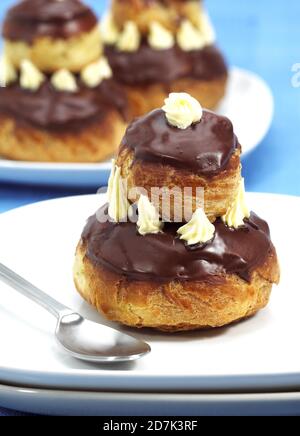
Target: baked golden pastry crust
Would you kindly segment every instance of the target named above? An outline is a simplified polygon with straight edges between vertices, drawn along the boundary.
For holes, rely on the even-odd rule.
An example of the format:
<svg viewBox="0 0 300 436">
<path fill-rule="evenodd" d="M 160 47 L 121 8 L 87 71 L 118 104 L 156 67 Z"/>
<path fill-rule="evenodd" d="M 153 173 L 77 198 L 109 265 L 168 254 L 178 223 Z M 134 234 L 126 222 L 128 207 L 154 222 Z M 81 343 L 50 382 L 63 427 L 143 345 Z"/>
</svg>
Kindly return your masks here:
<svg viewBox="0 0 300 436">
<path fill-rule="evenodd" d="M 87 65 L 99 59 L 102 53 L 102 45 L 100 41 L 100 33 L 97 25 L 93 30 L 72 37 L 67 39 L 54 38 L 46 36 L 37 38 L 30 44 L 23 41 L 19 41 L 5 40 L 4 45 L 5 52 L 15 67 L 19 68 L 22 60 L 27 59 L 31 61 L 36 67 L 45 72 L 54 72 L 60 69 L 67 69 L 72 72 L 79 72 Z"/>
<path fill-rule="evenodd" d="M 150 280 L 142 281 L 135 281 L 126 276 L 113 272 L 102 266 L 93 264 L 86 254 L 86 245 L 81 241 L 77 248 L 74 270 L 74 279 L 77 290 L 85 300 L 110 320 L 138 328 L 145 327 L 152 327 L 159 330 L 173 332 L 223 326 L 251 316 L 267 305 L 273 283 L 278 283 L 280 272 L 275 250 L 272 246 L 264 263 L 252 272 L 250 282 L 245 281 L 235 274 L 223 274 L 215 277 L 214 282 L 196 281 L 181 281 L 175 280 L 165 283 L 158 283 Z"/>
<path fill-rule="evenodd" d="M 168 84 L 158 83 L 146 85 L 137 85 L 133 86 L 127 85 L 123 85 L 127 95 L 128 101 L 128 110 L 130 118 L 132 119 L 148 112 L 163 105 L 164 100 L 166 99 L 170 92 L 186 92 L 191 95 L 199 101 L 203 107 L 211 110 L 216 108 L 224 96 L 226 92 L 228 77 L 229 76 L 225 75 L 223 77 L 210 80 L 200 80 L 192 78 L 184 78 L 175 80 Z"/>
<path fill-rule="evenodd" d="M 184 19 L 188 19 L 197 26 L 199 21 L 199 16 L 202 9 L 200 2 L 192 0 L 188 1 L 176 0 L 167 0 L 163 2 L 159 1 L 131 0 L 113 0 L 112 5 L 112 14 L 117 25 L 121 30 L 127 21 L 134 21 L 142 34 L 146 34 L 149 29 L 149 24 L 152 22 L 158 22 L 167 29 L 175 33 L 181 20 Z"/>
<path fill-rule="evenodd" d="M 6 115 L 0 115 L 0 155 L 9 159 L 26 161 L 47 162 L 78 162 L 82 163 L 97 162 L 105 160 L 109 158 L 114 154 L 123 135 L 126 127 L 125 123 L 120 114 L 115 110 L 111 110 L 106 113 L 101 120 L 88 125 L 79 131 L 55 132 L 49 131 L 23 124 L 11 117 Z"/>
<path fill-rule="evenodd" d="M 192 201 L 194 212 L 197 208 L 196 195 L 196 188 L 204 188 L 204 209 L 207 216 L 212 222 L 218 217 L 224 215 L 235 199 L 241 179 L 240 148 L 237 149 L 231 157 L 226 169 L 212 177 L 199 176 L 194 172 L 187 169 L 171 167 L 170 165 L 159 164 L 138 160 L 134 160 L 134 153 L 130 148 L 126 148 L 118 155 L 116 163 L 121 169 L 122 178 L 127 180 L 128 190 L 138 187 L 146 190 L 153 203 L 160 204 L 160 213 L 163 217 L 161 199 L 156 199 L 151 196 L 151 188 L 156 187 L 160 188 L 165 187 L 178 187 L 183 191 L 185 187 L 191 187 L 193 191 L 193 197 L 191 201 L 185 196 L 182 200 L 182 204 L 174 204 L 171 197 L 171 211 L 170 218 L 173 220 L 184 216 L 184 201 L 188 202 Z M 137 200 L 134 197 L 132 201 Z"/>
</svg>

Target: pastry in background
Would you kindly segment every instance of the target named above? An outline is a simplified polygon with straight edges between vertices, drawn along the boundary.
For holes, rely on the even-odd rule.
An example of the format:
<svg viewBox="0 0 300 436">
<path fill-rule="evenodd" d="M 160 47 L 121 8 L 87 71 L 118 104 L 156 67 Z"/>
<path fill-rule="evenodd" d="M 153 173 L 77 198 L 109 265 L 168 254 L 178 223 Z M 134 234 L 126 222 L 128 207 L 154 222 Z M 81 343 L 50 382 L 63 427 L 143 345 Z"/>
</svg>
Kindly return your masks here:
<svg viewBox="0 0 300 436">
<path fill-rule="evenodd" d="M 78 0 L 24 0 L 19 2 L 8 11 L 4 20 L 2 33 L 4 38 L 5 51 L 14 66 L 18 68 L 23 59 L 28 59 L 38 68 L 45 72 L 54 72 L 62 68 L 76 73 L 88 64 L 97 60 L 101 54 L 102 48 L 99 38 L 99 24 L 96 16 L 90 8 Z"/>
<path fill-rule="evenodd" d="M 7 158 L 18 160 L 48 162 L 96 162 L 104 160 L 113 155 L 117 148 L 126 126 L 125 118 L 127 107 L 127 99 L 121 87 L 113 80 L 111 68 L 102 53 L 99 28 L 95 15 L 90 9 L 78 0 L 23 0 L 8 11 L 3 25 L 4 49 L 0 67 L 0 154 Z"/>
<path fill-rule="evenodd" d="M 161 109 L 155 110 L 129 126 L 113 167 L 108 188 L 108 203 L 101 207 L 88 221 L 77 248 L 74 270 L 74 278 L 77 289 L 84 299 L 91 304 L 108 319 L 133 327 L 149 327 L 171 332 L 223 326 L 251 316 L 267 305 L 273 284 L 278 283 L 280 274 L 276 251 L 271 240 L 268 224 L 248 209 L 245 196 L 244 182 L 240 175 L 239 146 L 229 120 L 203 110 L 200 104 L 188 94 L 172 94 Z M 179 182 L 180 171 L 185 179 L 186 164 L 192 176 L 179 186 L 181 192 L 191 182 L 203 188 L 202 181 L 192 177 L 197 171 L 190 165 L 196 152 L 202 164 L 209 153 L 205 170 L 210 172 L 211 181 L 215 177 L 215 187 L 220 186 L 220 196 L 211 197 L 208 209 L 205 202 L 192 210 L 188 222 L 163 219 L 156 201 L 152 200 L 151 188 L 156 190 L 156 182 L 162 180 L 171 191 Z M 140 168 L 139 180 L 142 190 L 136 203 L 132 204 L 129 180 L 133 163 Z M 232 158 L 237 163 L 234 172 L 235 183 L 229 183 L 216 164 L 217 155 L 226 158 L 227 166 Z M 121 157 L 130 142 L 134 154 L 130 161 Z M 159 170 L 150 176 L 152 169 L 143 167 L 145 163 L 154 161 Z M 209 179 L 204 187 L 205 198 L 210 195 L 211 188 Z M 221 199 L 228 209 L 219 208 Z M 140 127 L 145 133 L 145 137 L 138 134 Z M 176 166 L 170 165 L 173 159 Z M 210 217 L 205 213 L 209 209 Z"/>
<path fill-rule="evenodd" d="M 129 100 L 131 117 L 139 116 L 161 105 L 170 92 L 187 92 L 202 102 L 203 106 L 209 109 L 215 108 L 224 95 L 227 81 L 227 68 L 223 57 L 215 44 L 215 34 L 207 14 L 201 2 L 197 0 L 154 0 L 150 2 L 146 0 L 112 0 L 111 8 L 101 23 L 102 37 L 105 44 L 104 50 L 111 66 L 115 77 L 126 90 Z"/>
</svg>

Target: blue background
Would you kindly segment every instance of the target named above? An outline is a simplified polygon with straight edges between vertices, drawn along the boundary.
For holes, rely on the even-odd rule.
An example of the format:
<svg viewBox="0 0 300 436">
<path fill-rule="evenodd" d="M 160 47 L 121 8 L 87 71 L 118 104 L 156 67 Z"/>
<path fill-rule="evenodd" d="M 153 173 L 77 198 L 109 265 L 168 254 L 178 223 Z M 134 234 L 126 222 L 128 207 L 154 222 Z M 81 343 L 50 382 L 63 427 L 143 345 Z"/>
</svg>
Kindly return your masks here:
<svg viewBox="0 0 300 436">
<path fill-rule="evenodd" d="M 293 64 L 300 63 L 300 0 L 207 0 L 206 4 L 211 15 L 218 34 L 219 43 L 230 63 L 253 71 L 262 76 L 270 85 L 275 97 L 275 116 L 270 132 L 258 148 L 245 158 L 243 166 L 247 190 L 300 195 L 299 171 L 300 159 L 299 129 L 300 115 L 300 88 L 293 88 L 291 82 Z M 71 195 L 92 192 L 87 190 L 73 191 L 62 189 L 55 189 L 0 185 L 0 212 L 17 206 L 35 201 L 67 195 Z M 107 1 L 96 1 L 90 0 L 86 2 L 92 5 L 100 15 Z M 14 2 L 7 0 L 1 0 L 0 9 L 0 20 L 7 6 Z M 259 96 L 256 97 L 259 105 Z"/>
</svg>

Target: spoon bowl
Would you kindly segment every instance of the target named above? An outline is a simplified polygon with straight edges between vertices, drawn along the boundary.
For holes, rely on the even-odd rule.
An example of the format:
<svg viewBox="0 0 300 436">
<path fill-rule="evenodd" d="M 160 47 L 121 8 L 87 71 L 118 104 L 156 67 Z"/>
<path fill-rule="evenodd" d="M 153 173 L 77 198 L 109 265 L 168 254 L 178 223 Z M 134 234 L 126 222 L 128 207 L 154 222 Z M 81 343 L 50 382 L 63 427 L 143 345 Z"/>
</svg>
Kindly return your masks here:
<svg viewBox="0 0 300 436">
<path fill-rule="evenodd" d="M 109 362 L 121 362 L 135 360 L 143 356 L 151 351 L 150 345 L 133 337 L 106 326 L 85 319 L 77 313 L 70 313 L 62 314 L 58 321 L 56 329 L 56 338 L 66 351 L 75 357 L 92 362 L 106 363 Z"/>
</svg>

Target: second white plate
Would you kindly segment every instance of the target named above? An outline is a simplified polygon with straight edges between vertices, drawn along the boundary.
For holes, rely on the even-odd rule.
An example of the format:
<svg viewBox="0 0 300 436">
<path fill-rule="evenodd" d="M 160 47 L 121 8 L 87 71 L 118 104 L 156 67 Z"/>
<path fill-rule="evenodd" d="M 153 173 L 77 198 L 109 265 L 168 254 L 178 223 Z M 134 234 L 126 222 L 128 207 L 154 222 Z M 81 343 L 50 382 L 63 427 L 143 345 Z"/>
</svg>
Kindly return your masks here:
<svg viewBox="0 0 300 436">
<path fill-rule="evenodd" d="M 232 121 L 234 125 L 236 133 L 243 147 L 244 154 L 248 153 L 256 147 L 262 140 L 268 131 L 270 127 L 273 116 L 274 106 L 272 94 L 267 84 L 258 76 L 248 71 L 233 67 L 230 71 L 229 82 L 226 95 L 219 107 L 218 112 L 229 117 Z M 0 159 L 0 182 L 7 182 L 72 187 L 97 187 L 106 185 L 110 169 L 110 162 L 91 164 L 38 163 L 28 162 L 22 162 Z"/>
<path fill-rule="evenodd" d="M 0 406 L 31 413 L 62 415 L 85 416 L 186 416 L 270 416 L 299 415 L 300 405 L 300 392 L 253 394 L 191 394 L 157 393 L 111 392 L 84 391 L 44 389 L 25 387 L 0 385 Z"/>
<path fill-rule="evenodd" d="M 148 392 L 230 392 L 234 391 L 245 392 L 254 390 L 262 392 L 277 389 L 293 390 L 300 386 L 300 358 L 299 335 L 300 326 L 299 259 L 300 235 L 295 221 L 287 222 L 290 217 L 298 217 L 300 213 L 300 198 L 263 194 L 249 194 L 249 205 L 260 215 L 269 221 L 282 268 L 281 286 L 274 288 L 269 306 L 254 317 L 231 327 L 207 331 L 182 334 L 162 334 L 151 331 L 130 330 L 131 333 L 149 342 L 153 351 L 149 355 L 135 363 L 115 366 L 98 366 L 78 361 L 68 356 L 54 341 L 55 319 L 42 309 L 1 283 L 0 302 L 0 344 L 1 350 L 0 383 L 14 385 L 73 389 Z M 106 323 L 102 317 L 82 300 L 75 290 L 72 278 L 72 267 L 76 245 L 87 217 L 93 213 L 105 199 L 102 195 L 98 195 L 53 200 L 28 206 L 0 215 L 0 261 L 14 270 L 57 299 L 93 320 Z M 113 324 L 116 329 L 121 327 Z"/>
</svg>

